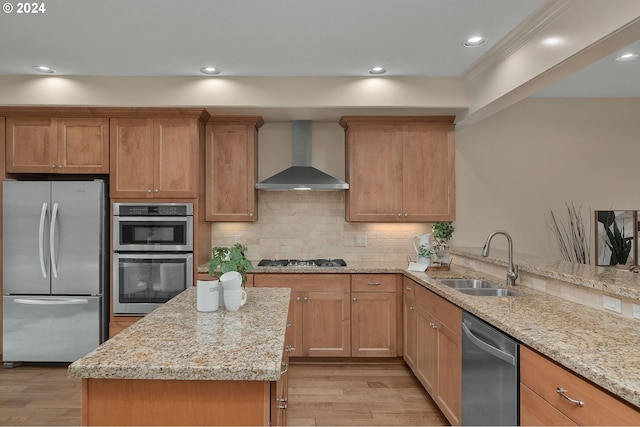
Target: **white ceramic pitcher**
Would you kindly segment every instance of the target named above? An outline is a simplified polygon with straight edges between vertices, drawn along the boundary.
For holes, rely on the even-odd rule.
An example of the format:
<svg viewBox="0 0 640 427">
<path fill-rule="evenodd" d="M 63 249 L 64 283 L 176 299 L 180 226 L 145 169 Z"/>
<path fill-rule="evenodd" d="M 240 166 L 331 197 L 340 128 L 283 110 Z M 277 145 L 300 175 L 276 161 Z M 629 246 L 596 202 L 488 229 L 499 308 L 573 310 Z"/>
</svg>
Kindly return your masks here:
<svg viewBox="0 0 640 427">
<path fill-rule="evenodd" d="M 417 255 L 418 251 L 418 248 L 423 245 L 429 245 L 431 234 L 432 233 L 428 233 L 421 235 L 417 235 L 413 237 L 413 244 Z"/>
</svg>

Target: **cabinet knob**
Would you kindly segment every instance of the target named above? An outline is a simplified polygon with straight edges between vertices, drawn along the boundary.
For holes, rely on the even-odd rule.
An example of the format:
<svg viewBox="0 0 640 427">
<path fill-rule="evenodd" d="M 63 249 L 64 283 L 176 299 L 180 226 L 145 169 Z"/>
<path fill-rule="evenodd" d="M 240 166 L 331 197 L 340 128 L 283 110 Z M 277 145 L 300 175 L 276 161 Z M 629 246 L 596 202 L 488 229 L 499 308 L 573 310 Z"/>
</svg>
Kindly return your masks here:
<svg viewBox="0 0 640 427">
<path fill-rule="evenodd" d="M 292 321 L 288 321 L 287 323 L 287 327 L 291 327 L 293 325 Z"/>
<path fill-rule="evenodd" d="M 398 217 L 402 217 L 402 213 L 398 213 Z"/>
<path fill-rule="evenodd" d="M 300 302 L 301 301 L 301 297 L 298 296 L 296 299 L 297 302 Z"/>
<path fill-rule="evenodd" d="M 355 297 L 354 296 L 352 300 L 354 301 L 352 302 L 355 302 L 357 301 L 357 298 Z"/>
<path fill-rule="evenodd" d="M 60 169 L 64 168 L 63 167 L 63 165 L 59 164 L 58 167 Z"/>
<path fill-rule="evenodd" d="M 253 213 L 250 213 L 248 214 L 249 218 L 253 218 Z"/>
<path fill-rule="evenodd" d="M 160 192 L 159 191 L 157 188 L 153 191 L 156 193 Z"/>
<path fill-rule="evenodd" d="M 296 349 L 291 346 L 292 345 L 288 345 L 285 347 L 285 351 L 288 352 L 292 352 Z"/>
<path fill-rule="evenodd" d="M 153 190 L 149 189 L 148 188 L 147 193 L 151 193 L 152 191 Z"/>
<path fill-rule="evenodd" d="M 304 297 L 303 301 L 306 302 L 308 302 L 308 297 Z"/>
<path fill-rule="evenodd" d="M 55 169 L 56 165 L 55 167 L 55 164 L 51 164 L 51 169 Z"/>
<path fill-rule="evenodd" d="M 433 329 L 437 329 L 439 326 L 437 324 L 433 323 L 429 323 L 430 327 Z"/>
<path fill-rule="evenodd" d="M 414 306 L 410 306 L 409 309 L 410 310 L 415 310 L 415 307 Z"/>
<path fill-rule="evenodd" d="M 404 216 L 406 219 L 408 217 L 408 213 L 405 213 Z"/>
</svg>

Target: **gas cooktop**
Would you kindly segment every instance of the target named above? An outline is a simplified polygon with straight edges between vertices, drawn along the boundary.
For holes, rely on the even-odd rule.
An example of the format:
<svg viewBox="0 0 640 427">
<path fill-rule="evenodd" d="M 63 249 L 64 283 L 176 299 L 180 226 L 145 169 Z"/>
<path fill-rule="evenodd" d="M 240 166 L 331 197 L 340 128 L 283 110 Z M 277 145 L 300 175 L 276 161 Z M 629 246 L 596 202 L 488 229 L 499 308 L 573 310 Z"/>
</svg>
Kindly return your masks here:
<svg viewBox="0 0 640 427">
<path fill-rule="evenodd" d="M 326 267 L 346 267 L 347 265 L 343 259 L 313 259 L 305 260 L 283 259 L 276 260 L 264 259 L 257 263 L 259 267 Z"/>
</svg>

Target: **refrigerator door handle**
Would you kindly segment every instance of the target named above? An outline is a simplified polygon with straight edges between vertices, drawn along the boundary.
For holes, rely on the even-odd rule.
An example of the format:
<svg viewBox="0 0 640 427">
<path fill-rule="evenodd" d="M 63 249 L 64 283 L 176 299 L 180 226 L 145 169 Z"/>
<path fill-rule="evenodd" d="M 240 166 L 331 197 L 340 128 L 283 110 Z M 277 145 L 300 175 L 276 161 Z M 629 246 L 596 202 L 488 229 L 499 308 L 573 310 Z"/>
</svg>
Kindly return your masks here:
<svg viewBox="0 0 640 427">
<path fill-rule="evenodd" d="M 48 204 L 45 201 L 42 206 L 40 219 L 39 226 L 39 257 L 41 269 L 42 274 L 43 278 L 47 278 L 47 273 L 45 264 L 44 259 L 44 228 Z"/>
<path fill-rule="evenodd" d="M 88 300 L 80 298 L 74 298 L 36 299 L 38 298 L 30 299 L 23 299 L 19 298 L 14 300 L 15 304 L 36 305 L 75 305 L 88 304 Z"/>
<path fill-rule="evenodd" d="M 54 278 L 58 278 L 58 273 L 56 265 L 55 252 L 55 232 L 57 220 L 58 206 L 57 201 L 53 206 L 51 222 L 50 231 L 50 237 L 49 241 L 50 245 L 50 254 L 51 262 L 52 274 Z"/>
</svg>

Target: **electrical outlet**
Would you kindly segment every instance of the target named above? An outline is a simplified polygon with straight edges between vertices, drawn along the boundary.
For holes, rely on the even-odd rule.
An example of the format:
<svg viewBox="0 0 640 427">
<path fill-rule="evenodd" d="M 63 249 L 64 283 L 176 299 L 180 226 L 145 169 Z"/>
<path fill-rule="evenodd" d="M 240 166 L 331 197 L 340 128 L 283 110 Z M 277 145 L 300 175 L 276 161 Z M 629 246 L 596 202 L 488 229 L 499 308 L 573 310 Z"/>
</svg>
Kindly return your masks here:
<svg viewBox="0 0 640 427">
<path fill-rule="evenodd" d="M 356 235 L 355 238 L 355 246 L 358 246 L 363 247 L 367 246 L 367 236 L 365 235 Z"/>
<path fill-rule="evenodd" d="M 636 304 L 632 304 L 633 312 L 633 318 L 636 319 L 640 319 L 640 305 Z"/>
<path fill-rule="evenodd" d="M 621 304 L 621 303 L 620 299 L 615 298 L 607 296 L 603 296 L 603 308 L 617 313 L 622 313 Z"/>
<path fill-rule="evenodd" d="M 234 243 L 239 244 L 237 243 L 242 243 L 242 236 L 240 235 L 235 235 L 235 239 Z"/>
</svg>

